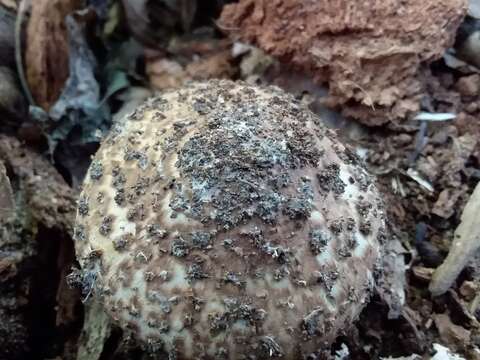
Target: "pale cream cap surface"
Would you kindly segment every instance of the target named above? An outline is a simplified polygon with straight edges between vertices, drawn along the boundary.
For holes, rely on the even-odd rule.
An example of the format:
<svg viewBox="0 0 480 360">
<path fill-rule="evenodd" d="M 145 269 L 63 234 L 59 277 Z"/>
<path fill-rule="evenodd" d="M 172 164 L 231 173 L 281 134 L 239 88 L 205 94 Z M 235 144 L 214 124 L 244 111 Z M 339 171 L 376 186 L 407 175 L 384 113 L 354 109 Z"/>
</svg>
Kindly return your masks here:
<svg viewBox="0 0 480 360">
<path fill-rule="evenodd" d="M 287 359 L 302 358 L 325 348 L 357 318 L 371 291 L 385 233 L 382 203 L 374 183 L 353 152 L 336 140 L 334 133 L 324 128 L 317 117 L 294 99 L 277 88 L 261 88 L 229 81 L 212 81 L 192 84 L 179 90 L 167 92 L 149 100 L 115 127 L 103 142 L 90 167 L 79 202 L 75 235 L 77 256 L 81 264 L 85 283 L 104 303 L 112 318 L 154 350 L 163 351 L 180 359 L 236 359 L 281 357 Z"/>
</svg>

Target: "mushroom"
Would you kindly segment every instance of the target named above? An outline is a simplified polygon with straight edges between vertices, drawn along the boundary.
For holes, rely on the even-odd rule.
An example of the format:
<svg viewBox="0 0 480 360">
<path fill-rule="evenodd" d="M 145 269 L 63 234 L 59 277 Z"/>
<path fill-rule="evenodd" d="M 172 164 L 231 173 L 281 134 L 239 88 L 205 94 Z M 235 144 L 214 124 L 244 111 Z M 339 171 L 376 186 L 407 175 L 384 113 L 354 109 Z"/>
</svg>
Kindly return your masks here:
<svg viewBox="0 0 480 360">
<path fill-rule="evenodd" d="M 385 237 L 385 222 L 382 201 L 373 181 L 354 152 L 339 141 L 333 131 L 325 128 L 317 117 L 297 100 L 275 87 L 264 88 L 224 80 L 192 83 L 180 89 L 168 91 L 148 100 L 115 126 L 104 140 L 91 164 L 79 199 L 75 235 L 77 257 L 82 267 L 76 278 L 82 283 L 85 297 L 98 296 L 113 319 L 153 351 L 162 351 L 182 359 L 215 358 L 226 359 L 282 357 L 288 359 L 317 354 L 329 347 L 340 332 L 347 330 L 365 305 L 381 267 L 379 262 Z"/>
</svg>

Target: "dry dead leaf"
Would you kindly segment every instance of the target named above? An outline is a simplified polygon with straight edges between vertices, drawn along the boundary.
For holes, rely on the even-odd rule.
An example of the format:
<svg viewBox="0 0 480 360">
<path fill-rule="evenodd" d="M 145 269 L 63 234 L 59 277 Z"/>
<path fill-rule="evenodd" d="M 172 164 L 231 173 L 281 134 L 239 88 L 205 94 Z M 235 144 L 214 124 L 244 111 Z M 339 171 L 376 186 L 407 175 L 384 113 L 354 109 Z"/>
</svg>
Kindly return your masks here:
<svg viewBox="0 0 480 360">
<path fill-rule="evenodd" d="M 69 74 L 68 40 L 65 17 L 72 12 L 81 8 L 83 0 L 34 0 L 31 5 L 31 16 L 27 27 L 25 57 L 25 64 L 27 81 L 33 97 L 38 105 L 47 111 L 57 100 L 61 93 Z"/>
</svg>

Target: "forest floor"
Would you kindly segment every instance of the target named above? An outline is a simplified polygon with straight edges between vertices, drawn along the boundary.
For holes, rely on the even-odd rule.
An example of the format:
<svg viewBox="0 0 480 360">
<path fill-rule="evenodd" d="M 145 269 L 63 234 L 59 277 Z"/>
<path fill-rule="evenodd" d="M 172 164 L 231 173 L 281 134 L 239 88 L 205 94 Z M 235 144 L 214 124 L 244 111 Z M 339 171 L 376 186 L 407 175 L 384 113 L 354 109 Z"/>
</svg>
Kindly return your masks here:
<svg viewBox="0 0 480 360">
<path fill-rule="evenodd" d="M 452 286 L 442 295 L 432 296 L 429 289 L 433 274 L 447 256 L 464 208 L 480 178 L 480 69 L 454 58 L 449 48 L 443 57 L 419 66 L 415 76 L 424 86 L 421 96 L 414 97 L 425 117 L 406 116 L 402 119 L 370 122 L 353 118 L 327 101 L 329 87 L 290 62 L 280 61 L 254 46 L 227 36 L 216 24 L 224 2 L 212 1 L 172 10 L 161 1 L 148 1 L 159 16 L 148 21 L 130 8 L 147 2 L 122 1 L 91 1 L 91 10 L 82 10 L 83 1 L 37 1 L 27 13 L 22 8 L 25 2 L 0 0 L 0 30 L 9 27 L 0 40 L 0 56 L 13 59 L 0 63 L 0 226 L 0 360 L 19 359 L 140 359 L 144 356 L 141 350 L 121 336 L 121 331 L 96 319 L 95 325 L 86 325 L 89 314 L 81 294 L 67 285 L 66 277 L 76 265 L 72 237 L 76 198 L 84 175 L 101 137 L 117 119 L 155 92 L 182 85 L 185 81 L 225 78 L 263 85 L 278 85 L 304 102 L 358 152 L 371 173 L 375 174 L 386 203 L 390 222 L 392 259 L 388 259 L 385 270 L 391 272 L 388 282 L 391 292 L 374 295 L 353 328 L 341 335 L 332 350 L 332 357 L 339 359 L 480 359 L 480 274 L 478 254 L 474 254 Z M 24 39 L 22 58 L 25 74 L 16 74 L 18 67 L 6 42 L 20 38 Z M 12 30 L 15 14 L 23 14 L 21 34 Z M 471 17 L 457 32 L 479 31 Z M 166 16 L 170 19 L 170 25 L 160 21 Z M 95 341 L 88 337 L 92 332 L 99 338 Z M 74 14 L 65 22 L 65 14 Z M 440 119 L 431 114 L 446 115 Z"/>
</svg>

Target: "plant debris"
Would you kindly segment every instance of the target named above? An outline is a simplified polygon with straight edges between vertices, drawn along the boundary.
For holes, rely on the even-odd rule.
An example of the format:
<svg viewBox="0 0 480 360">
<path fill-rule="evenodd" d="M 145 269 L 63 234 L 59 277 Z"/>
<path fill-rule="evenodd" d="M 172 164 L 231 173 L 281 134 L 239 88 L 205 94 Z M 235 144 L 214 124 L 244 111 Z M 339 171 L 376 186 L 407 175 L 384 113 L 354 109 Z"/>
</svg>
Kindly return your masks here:
<svg viewBox="0 0 480 360">
<path fill-rule="evenodd" d="M 56 101 L 57 101 L 69 76 L 69 51 L 66 17 L 81 7 L 83 0 L 40 0 L 31 2 L 30 15 L 27 28 L 25 53 L 26 75 L 30 91 L 36 103 L 47 112 Z M 72 53 L 72 57 L 77 56 Z"/>
<path fill-rule="evenodd" d="M 480 182 L 472 194 L 463 211 L 460 224 L 455 231 L 450 249 L 447 257 L 441 266 L 435 272 L 429 287 L 430 292 L 435 296 L 445 293 L 451 286 L 470 259 L 472 259 L 480 248 L 480 231 L 478 222 L 480 210 Z"/>
<path fill-rule="evenodd" d="M 263 1 L 244 0 L 224 7 L 220 21 L 220 27 L 234 38 L 252 42 L 272 55 L 313 75 L 318 82 L 329 82 L 328 104 L 347 115 L 370 125 L 380 125 L 392 120 L 398 121 L 405 118 L 408 114 L 419 110 L 419 104 L 424 85 L 418 75 L 424 65 L 442 56 L 446 48 L 453 43 L 455 32 L 467 10 L 467 0 L 449 0 L 420 2 L 413 0 L 399 2 L 395 0 L 378 3 L 374 1 L 360 2 L 341 1 L 333 3 L 325 2 L 304 2 L 296 0 L 282 1 Z"/>
<path fill-rule="evenodd" d="M 389 235 L 384 239 L 387 250 L 382 265 L 385 270 L 354 326 L 340 334 L 331 349 L 317 350 L 316 359 L 428 359 L 441 360 L 480 359 L 480 254 L 472 250 L 455 265 L 463 270 L 443 276 L 442 295 L 433 296 L 428 287 L 441 265 L 455 254 L 456 229 L 462 229 L 462 214 L 480 179 L 480 24 L 477 0 L 469 0 L 467 17 L 467 0 L 446 1 L 326 2 L 227 0 L 190 1 L 178 0 L 72 0 L 36 1 L 0 0 L 0 359 L 145 360 L 154 351 L 161 352 L 162 344 L 154 338 L 141 345 L 134 340 L 135 328 L 130 320 L 125 330 L 110 322 L 93 296 L 101 278 L 96 265 L 103 255 L 95 248 L 89 253 L 87 270 L 65 277 L 77 265 L 74 260 L 71 224 L 76 201 L 85 215 L 110 200 L 103 190 L 90 199 L 76 194 L 102 138 L 118 126 L 147 98 L 199 79 L 222 78 L 281 87 L 326 121 L 376 177 L 386 207 Z M 250 288 L 245 276 L 251 269 L 217 269 L 202 260 L 216 245 L 217 234 L 189 234 L 173 242 L 174 232 L 152 221 L 141 240 L 154 246 L 158 255 L 186 263 L 184 281 L 197 288 L 209 280 L 243 294 Z M 278 285 L 295 276 L 297 270 L 287 261 L 296 249 L 289 243 L 278 246 L 253 228 L 249 234 L 226 237 L 219 243 L 231 263 L 252 256 L 243 243 L 250 242 L 279 268 L 272 273 L 272 281 Z M 207 301 L 194 292 L 183 298 L 150 292 L 149 299 L 157 302 L 162 318 L 149 319 L 163 337 L 178 329 L 165 320 L 185 301 L 190 310 L 183 313 L 178 325 L 191 330 Z M 208 319 L 212 334 L 219 334 L 234 323 L 259 323 L 266 315 L 248 299 L 227 299 L 219 304 L 227 309 Z M 112 181 L 117 191 L 112 202 L 123 207 L 147 195 L 152 182 L 139 175 L 127 186 L 121 170 Z M 329 290 L 339 281 L 334 267 L 313 272 L 311 279 L 295 278 L 294 286 L 302 290 L 314 285 Z M 255 346 L 257 357 L 285 356 L 288 348 L 277 335 L 265 334 Z M 323 229 L 311 229 L 305 236 L 309 251 L 322 253 L 330 242 Z M 147 284 L 177 282 L 171 269 L 148 269 L 141 277 Z M 119 152 L 142 174 L 152 160 L 131 148 Z M 321 332 L 320 309 L 314 308 L 304 314 L 304 334 Z M 119 253 L 128 254 L 134 239 L 130 236 L 113 238 L 109 245 Z M 119 219 L 102 213 L 98 218 L 104 234 L 112 234 Z M 289 201 L 287 214 L 296 220 L 308 211 L 302 201 Z M 152 253 L 143 250 L 131 255 L 134 268 L 152 262 Z M 110 176 L 105 164 L 96 164 L 92 181 L 102 182 Z M 148 215 L 148 203 L 130 210 L 127 217 L 138 220 Z M 175 196 L 169 203 L 180 214 L 189 203 L 185 197 Z M 324 188 L 340 191 L 333 167 Z M 145 310 L 135 302 L 127 311 L 134 319 Z M 186 187 L 169 181 L 170 191 L 181 194 Z M 260 288 L 252 297 L 267 300 L 270 292 Z M 352 225 L 331 222 L 327 233 Z M 82 242 L 89 235 L 79 227 L 73 235 Z M 276 306 L 288 308 L 295 302 L 281 298 Z M 198 113 L 209 112 L 209 104 L 195 104 Z M 119 274 L 119 285 L 132 280 L 125 274 Z M 225 358 L 226 349 L 219 349 L 214 358 Z M 187 129 L 179 123 L 174 126 L 178 135 Z M 255 275 L 261 278 L 265 266 L 259 266 Z M 338 252 L 348 257 L 349 248 L 341 248 Z M 181 357 L 177 351 L 171 351 L 170 359 Z M 25 100 L 31 90 L 36 101 Z"/>
</svg>

